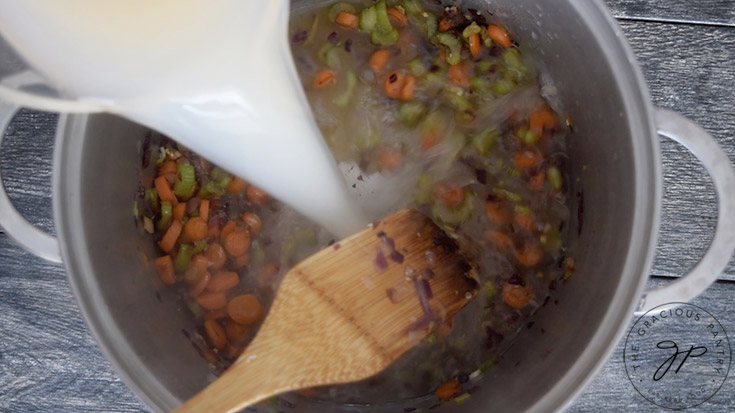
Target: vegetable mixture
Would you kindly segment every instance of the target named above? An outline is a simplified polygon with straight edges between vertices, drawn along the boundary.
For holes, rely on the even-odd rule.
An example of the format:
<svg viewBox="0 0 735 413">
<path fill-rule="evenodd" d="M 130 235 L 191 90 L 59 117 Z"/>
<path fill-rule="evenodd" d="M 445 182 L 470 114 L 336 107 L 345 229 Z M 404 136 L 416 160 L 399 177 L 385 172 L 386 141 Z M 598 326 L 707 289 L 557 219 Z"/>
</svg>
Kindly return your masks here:
<svg viewBox="0 0 735 413">
<path fill-rule="evenodd" d="M 336 2 L 325 8 L 295 11 L 291 19 L 290 35 L 295 62 L 320 127 L 337 161 L 357 164 L 364 175 L 379 174 L 405 190 L 385 196 L 394 210 L 408 206 L 420 208 L 459 242 L 461 249 L 477 263 L 482 288 L 477 298 L 383 373 L 359 383 L 301 392 L 312 398 L 354 403 L 399 401 L 433 393 L 438 400 L 465 401 L 470 382 L 494 364 L 497 357 L 549 297 L 549 291 L 572 274 L 575 260 L 564 255 L 568 214 L 564 164 L 565 137 L 571 125 L 555 97 L 541 81 L 529 49 L 488 12 L 445 7 L 416 0 L 370 1 Z M 157 158 L 155 179 L 135 203 L 142 227 L 156 240 L 161 255 L 153 262 L 162 282 L 176 289 L 202 328 L 190 338 L 207 361 L 221 371 L 237 357 L 252 338 L 269 305 L 281 276 L 295 263 L 333 242 L 326 233 L 259 189 L 167 140 L 149 148 Z"/>
</svg>

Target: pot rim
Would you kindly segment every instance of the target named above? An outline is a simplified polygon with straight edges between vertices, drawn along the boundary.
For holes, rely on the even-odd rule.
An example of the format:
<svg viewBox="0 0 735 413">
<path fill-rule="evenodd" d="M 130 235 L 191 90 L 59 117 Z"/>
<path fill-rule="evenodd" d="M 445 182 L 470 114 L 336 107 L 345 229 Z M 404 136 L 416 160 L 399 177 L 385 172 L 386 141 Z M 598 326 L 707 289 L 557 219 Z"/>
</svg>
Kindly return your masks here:
<svg viewBox="0 0 735 413">
<path fill-rule="evenodd" d="M 619 86 L 625 107 L 625 116 L 633 133 L 632 139 L 635 174 L 635 203 L 631 234 L 622 277 L 605 316 L 584 351 L 559 381 L 536 402 L 532 409 L 540 411 L 553 411 L 566 407 L 577 397 L 609 358 L 621 339 L 641 297 L 653 260 L 659 227 L 662 194 L 660 150 L 653 115 L 653 108 L 644 78 L 634 55 L 621 29 L 600 0 L 571 0 L 572 5 L 589 27 L 595 27 L 594 33 L 599 43 L 607 46 L 603 52 Z M 54 152 L 52 192 L 56 231 L 69 282 L 85 322 L 105 356 L 126 385 L 148 406 L 158 411 L 170 410 L 182 403 L 148 369 L 127 343 L 102 299 L 99 286 L 93 274 L 91 262 L 83 252 L 88 250 L 85 239 L 74 230 L 83 226 L 80 207 L 81 145 L 68 145 L 70 139 L 84 141 L 88 116 L 63 114 L 59 118 Z"/>
</svg>

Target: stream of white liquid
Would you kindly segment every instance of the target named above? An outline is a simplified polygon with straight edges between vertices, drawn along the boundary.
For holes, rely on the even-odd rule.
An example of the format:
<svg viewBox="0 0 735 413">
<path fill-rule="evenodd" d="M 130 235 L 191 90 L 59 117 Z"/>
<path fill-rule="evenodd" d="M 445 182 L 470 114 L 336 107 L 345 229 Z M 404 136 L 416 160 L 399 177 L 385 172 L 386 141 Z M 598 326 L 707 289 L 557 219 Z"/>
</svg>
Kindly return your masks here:
<svg viewBox="0 0 735 413">
<path fill-rule="evenodd" d="M 287 37 L 289 0 L 220 0 L 213 2 L 198 0 L 137 0 L 115 1 L 93 0 L 0 0 L 0 33 L 27 62 L 61 90 L 80 99 L 102 101 L 115 113 L 160 131 L 227 170 L 259 186 L 341 238 L 364 227 L 366 220 L 347 192 L 345 182 L 314 120 L 293 63 Z"/>
</svg>

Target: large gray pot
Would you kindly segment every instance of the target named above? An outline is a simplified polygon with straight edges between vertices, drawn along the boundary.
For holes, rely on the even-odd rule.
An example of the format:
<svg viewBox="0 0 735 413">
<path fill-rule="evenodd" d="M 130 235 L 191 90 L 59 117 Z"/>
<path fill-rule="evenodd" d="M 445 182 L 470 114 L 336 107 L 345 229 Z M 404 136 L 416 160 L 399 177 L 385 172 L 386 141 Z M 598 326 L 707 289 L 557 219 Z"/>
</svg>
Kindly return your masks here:
<svg viewBox="0 0 735 413">
<path fill-rule="evenodd" d="M 574 133 L 569 140 L 570 163 L 574 193 L 584 190 L 584 222 L 578 237 L 574 230 L 570 254 L 578 259 L 576 274 L 558 293 L 559 305 L 541 310 L 535 320 L 539 327 L 523 332 L 495 369 L 480 382 L 483 389 L 462 405 L 464 411 L 550 411 L 563 408 L 583 388 L 615 347 L 635 311 L 668 302 L 687 301 L 703 291 L 725 267 L 735 245 L 735 178 L 728 158 L 705 131 L 678 115 L 652 107 L 640 72 L 619 28 L 598 0 L 498 0 L 486 3 L 525 40 L 533 39 L 574 123 Z M 153 291 L 164 291 L 153 271 L 142 268 L 139 252 L 154 256 L 153 243 L 134 228 L 131 207 L 139 165 L 141 142 L 149 129 L 111 115 L 66 115 L 60 117 L 54 159 L 53 202 L 57 233 L 56 239 L 32 227 L 15 211 L 3 190 L 0 194 L 0 225 L 23 246 L 48 260 L 63 260 L 78 303 L 97 342 L 125 382 L 154 410 L 170 410 L 205 386 L 210 372 L 180 330 L 193 327 L 185 311 L 180 311 L 173 296 L 164 292 L 160 303 Z M 662 192 L 658 133 L 681 142 L 701 160 L 712 176 L 718 196 L 719 220 L 712 244 L 700 263 L 686 276 L 662 290 L 643 292 L 655 249 Z M 1 106 L 0 126 L 6 126 L 17 107 Z M 339 407 L 359 410 L 361 406 Z"/>
</svg>

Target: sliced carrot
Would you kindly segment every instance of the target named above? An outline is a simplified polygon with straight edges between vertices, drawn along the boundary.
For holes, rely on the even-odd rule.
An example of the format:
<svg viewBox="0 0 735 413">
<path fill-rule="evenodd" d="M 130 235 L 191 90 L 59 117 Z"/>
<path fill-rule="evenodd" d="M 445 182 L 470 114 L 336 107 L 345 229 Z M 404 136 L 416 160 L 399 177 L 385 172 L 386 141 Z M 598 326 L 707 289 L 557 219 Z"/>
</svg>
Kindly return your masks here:
<svg viewBox="0 0 735 413">
<path fill-rule="evenodd" d="M 196 269 L 199 273 L 203 273 L 207 271 L 209 265 L 209 261 L 204 254 L 195 254 L 192 258 L 191 263 L 191 267 Z"/>
<path fill-rule="evenodd" d="M 408 23 L 406 16 L 401 10 L 397 8 L 392 7 L 387 9 L 387 12 L 390 18 L 391 18 L 397 23 L 401 26 L 406 26 Z"/>
<path fill-rule="evenodd" d="M 206 238 L 207 234 L 207 225 L 205 221 L 200 217 L 191 217 L 187 222 L 184 229 L 184 233 L 189 240 L 194 242 L 202 240 Z M 184 205 L 183 203 L 180 205 Z"/>
<path fill-rule="evenodd" d="M 516 250 L 514 254 L 517 261 L 523 265 L 527 267 L 531 267 L 535 265 L 540 261 L 543 256 L 543 252 L 540 246 L 534 243 L 526 243 Z"/>
<path fill-rule="evenodd" d="M 510 219 L 510 212 L 507 208 L 502 201 L 486 201 L 486 214 L 489 219 L 493 222 L 499 225 L 505 225 Z"/>
<path fill-rule="evenodd" d="M 336 74 L 332 70 L 326 69 L 321 69 L 316 75 L 314 79 L 314 86 L 319 89 L 324 88 L 329 85 L 336 82 Z"/>
<path fill-rule="evenodd" d="M 170 255 L 166 255 L 159 257 L 154 260 L 154 265 L 161 281 L 165 284 L 175 284 L 175 279 L 174 266 Z"/>
<path fill-rule="evenodd" d="M 181 233 L 182 229 L 182 223 L 178 220 L 174 220 L 169 227 L 163 237 L 159 243 L 159 246 L 166 252 L 170 252 L 175 245 Z"/>
<path fill-rule="evenodd" d="M 532 190 L 538 190 L 542 188 L 545 182 L 546 173 L 542 170 L 531 177 L 529 181 L 529 188 Z"/>
<path fill-rule="evenodd" d="M 172 191 L 168 181 L 165 176 L 158 176 L 154 181 L 154 185 L 160 200 L 165 201 L 171 202 L 172 205 L 177 205 L 178 201 L 176 197 Z"/>
<path fill-rule="evenodd" d="M 244 325 L 251 324 L 259 320 L 263 313 L 263 308 L 261 304 L 255 296 L 251 294 L 245 294 L 234 297 L 227 305 L 228 314 L 234 321 Z"/>
<path fill-rule="evenodd" d="M 222 229 L 220 233 L 220 239 L 223 241 L 229 234 L 237 229 L 239 223 L 235 221 L 228 221 Z"/>
<path fill-rule="evenodd" d="M 521 309 L 525 307 L 529 304 L 532 297 L 532 291 L 529 286 L 508 283 L 510 282 L 505 282 L 502 288 L 502 292 L 504 300 L 510 307 L 517 309 Z"/>
<path fill-rule="evenodd" d="M 244 267 L 248 265 L 250 261 L 250 254 L 246 253 L 236 257 L 232 260 L 232 266 L 234 269 L 238 269 Z"/>
<path fill-rule="evenodd" d="M 402 73 L 398 72 L 392 72 L 387 74 L 384 80 L 383 88 L 386 95 L 391 98 L 396 99 L 400 99 L 402 90 L 404 85 L 406 76 Z"/>
<path fill-rule="evenodd" d="M 162 176 L 172 174 L 177 174 L 178 170 L 178 167 L 176 161 L 172 160 L 167 160 L 161 164 L 158 170 L 158 176 Z"/>
<path fill-rule="evenodd" d="M 556 118 L 553 112 L 548 108 L 545 107 L 534 112 L 529 116 L 530 129 L 535 135 L 539 137 L 543 136 L 545 130 L 549 130 L 554 128 L 556 126 L 557 122 Z"/>
<path fill-rule="evenodd" d="M 507 48 L 512 46 L 512 41 L 506 29 L 501 26 L 493 24 L 490 24 L 487 29 L 487 33 L 490 38 L 501 46 Z"/>
<path fill-rule="evenodd" d="M 274 262 L 269 262 L 262 267 L 259 272 L 258 277 L 259 282 L 261 286 L 266 287 L 270 287 L 272 279 L 279 271 L 279 264 Z"/>
<path fill-rule="evenodd" d="M 240 217 L 246 225 L 251 236 L 255 236 L 259 233 L 262 226 L 262 223 L 259 217 L 255 214 L 251 212 L 246 212 Z"/>
<path fill-rule="evenodd" d="M 352 13 L 345 11 L 341 11 L 336 17 L 335 22 L 341 26 L 349 28 L 353 28 L 357 26 L 358 22 L 358 16 Z"/>
<path fill-rule="evenodd" d="M 449 76 L 453 83 L 463 88 L 469 88 L 470 84 L 470 77 L 468 73 L 464 63 L 460 63 L 456 65 L 450 65 L 448 70 Z"/>
<path fill-rule="evenodd" d="M 453 208 L 459 206 L 464 200 L 464 192 L 461 186 L 444 183 L 437 185 L 434 191 L 434 195 L 443 203 L 448 206 Z"/>
<path fill-rule="evenodd" d="M 441 136 L 435 131 L 431 130 L 423 135 L 420 143 L 421 149 L 425 151 L 432 148 L 438 144 L 439 144 L 441 140 Z"/>
<path fill-rule="evenodd" d="M 181 202 L 181 203 L 176 204 L 173 208 L 173 212 L 172 214 L 174 219 L 179 220 L 183 220 L 186 214 L 186 203 Z"/>
<path fill-rule="evenodd" d="M 249 337 L 249 330 L 247 326 L 238 323 L 230 319 L 225 322 L 225 330 L 226 336 L 229 342 L 236 345 L 240 345 L 245 343 Z"/>
<path fill-rule="evenodd" d="M 416 78 L 411 75 L 406 75 L 403 86 L 401 89 L 400 98 L 405 101 L 413 100 L 416 86 Z"/>
<path fill-rule="evenodd" d="M 227 257 L 223 247 L 217 242 L 214 242 L 208 246 L 205 252 L 205 256 L 208 260 L 209 264 L 209 268 L 215 271 L 221 269 L 225 265 Z"/>
<path fill-rule="evenodd" d="M 481 44 L 482 46 L 481 39 L 479 33 L 475 33 L 471 35 L 470 35 L 468 39 L 468 44 L 470 52 L 473 56 L 478 56 L 481 52 Z"/>
<path fill-rule="evenodd" d="M 208 310 L 218 310 L 227 307 L 227 300 L 226 296 L 224 292 L 205 292 L 195 298 L 195 301 L 202 307 Z"/>
<path fill-rule="evenodd" d="M 450 380 L 437 388 L 436 393 L 438 399 L 442 400 L 446 400 L 454 397 L 459 395 L 462 391 L 462 385 L 456 380 Z"/>
<path fill-rule="evenodd" d="M 485 238 L 494 245 L 494 246 L 502 251 L 509 251 L 513 249 L 513 243 L 511 239 L 505 234 L 501 232 L 497 231 L 487 231 L 485 234 Z"/>
<path fill-rule="evenodd" d="M 247 185 L 246 181 L 236 176 L 231 180 L 226 189 L 228 193 L 236 193 L 240 192 L 245 189 Z"/>
<path fill-rule="evenodd" d="M 234 230 L 224 237 L 223 244 L 227 252 L 233 257 L 237 257 L 247 253 L 250 246 L 250 236 L 246 229 L 243 228 Z"/>
<path fill-rule="evenodd" d="M 513 162 L 516 167 L 520 169 L 533 169 L 537 167 L 542 163 L 543 159 L 541 155 L 533 151 L 526 150 L 516 154 L 513 158 Z"/>
<path fill-rule="evenodd" d="M 195 298 L 202 294 L 205 290 L 208 284 L 211 280 L 211 274 L 206 271 L 201 272 L 199 277 L 189 290 L 189 295 L 194 298 Z"/>
<path fill-rule="evenodd" d="M 386 148 L 380 152 L 379 157 L 379 163 L 382 170 L 393 171 L 400 167 L 403 161 L 403 156 L 400 150 L 396 148 Z"/>
<path fill-rule="evenodd" d="M 438 26 L 438 30 L 441 32 L 445 32 L 450 30 L 453 28 L 453 24 L 451 20 L 447 18 L 442 18 L 439 22 Z"/>
<path fill-rule="evenodd" d="M 527 231 L 532 233 L 537 231 L 537 226 L 536 222 L 533 217 L 532 217 L 526 213 L 516 213 L 514 216 L 513 221 L 516 227 L 520 229 L 523 229 Z"/>
<path fill-rule="evenodd" d="M 225 331 L 221 325 L 216 320 L 212 319 L 204 320 L 204 327 L 206 334 L 213 346 L 219 350 L 224 349 L 227 344 L 227 340 L 226 336 Z"/>
<path fill-rule="evenodd" d="M 210 201 L 207 199 L 203 199 L 200 201 L 199 210 L 199 217 L 201 217 L 206 223 L 208 220 L 210 205 Z"/>
<path fill-rule="evenodd" d="M 247 199 L 252 202 L 258 205 L 264 205 L 268 203 L 273 198 L 266 191 L 254 185 L 250 185 L 247 189 L 246 194 Z"/>
<path fill-rule="evenodd" d="M 369 61 L 369 65 L 371 69 L 376 75 L 382 72 L 386 66 L 390 56 L 390 51 L 383 49 L 379 49 L 374 52 L 371 56 Z"/>
<path fill-rule="evenodd" d="M 233 271 L 221 271 L 211 276 L 211 279 L 207 285 L 206 290 L 210 292 L 223 292 L 228 290 L 236 286 L 239 282 L 239 278 L 237 274 Z"/>
</svg>

